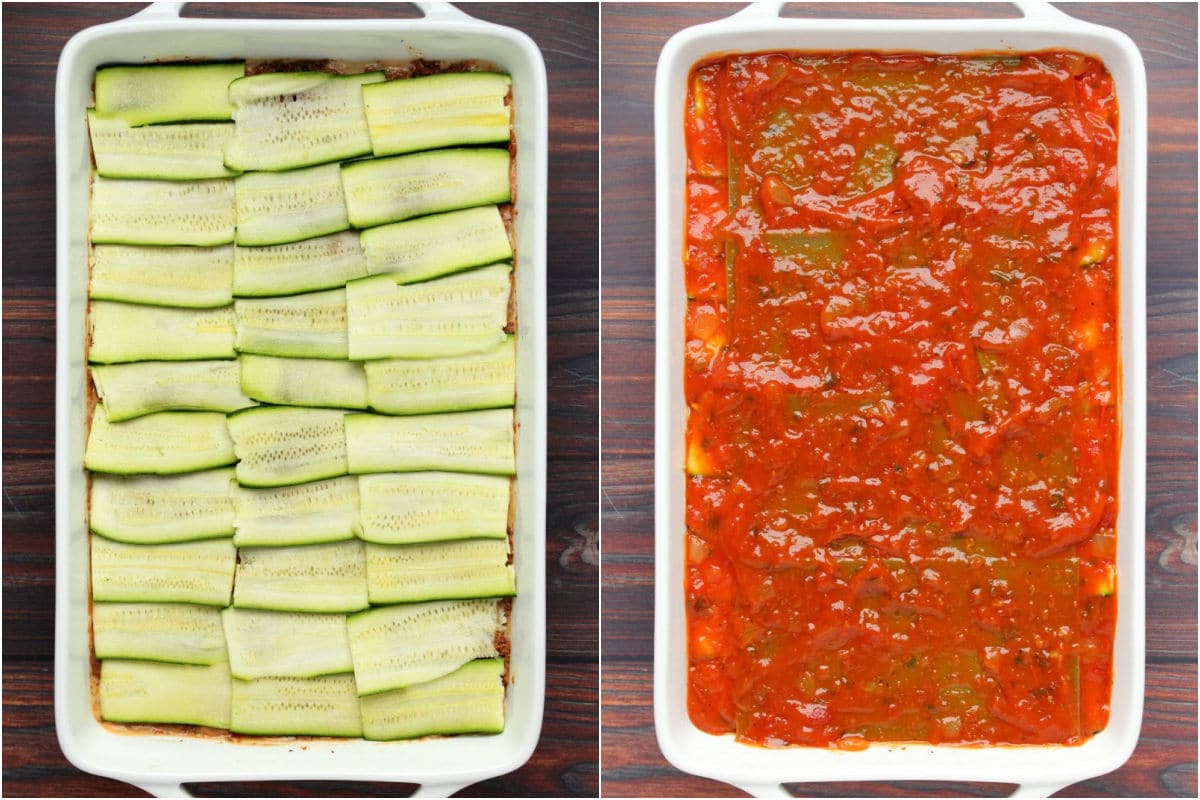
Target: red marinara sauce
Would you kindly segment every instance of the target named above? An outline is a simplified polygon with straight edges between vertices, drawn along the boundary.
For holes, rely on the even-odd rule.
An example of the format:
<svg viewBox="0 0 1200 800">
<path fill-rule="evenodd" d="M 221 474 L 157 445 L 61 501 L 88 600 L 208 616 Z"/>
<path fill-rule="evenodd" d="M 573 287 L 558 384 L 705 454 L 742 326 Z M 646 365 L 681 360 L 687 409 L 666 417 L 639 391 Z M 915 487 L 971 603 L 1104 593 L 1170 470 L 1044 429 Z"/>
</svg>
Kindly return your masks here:
<svg viewBox="0 0 1200 800">
<path fill-rule="evenodd" d="M 1108 722 L 1116 603 L 1114 573 L 1120 380 L 1117 353 L 1117 106 L 1112 78 L 1098 60 L 1066 52 L 970 57 L 855 52 L 734 55 L 693 68 L 685 113 L 687 153 L 686 230 L 687 566 L 690 716 L 701 729 L 768 746 L 792 744 L 860 748 L 870 741 L 1079 744 Z"/>
</svg>

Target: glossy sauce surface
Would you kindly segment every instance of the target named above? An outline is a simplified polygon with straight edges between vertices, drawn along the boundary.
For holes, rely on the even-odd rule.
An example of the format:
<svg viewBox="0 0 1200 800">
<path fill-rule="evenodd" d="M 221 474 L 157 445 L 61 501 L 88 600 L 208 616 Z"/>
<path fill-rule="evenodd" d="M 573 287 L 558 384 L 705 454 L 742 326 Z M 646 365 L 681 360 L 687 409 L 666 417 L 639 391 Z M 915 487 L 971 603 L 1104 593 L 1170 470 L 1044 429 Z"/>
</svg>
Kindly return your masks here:
<svg viewBox="0 0 1200 800">
<path fill-rule="evenodd" d="M 684 116 L 688 163 L 685 230 L 687 455 L 686 591 L 689 626 L 689 712 L 698 728 L 769 746 L 795 744 L 860 748 L 870 741 L 1078 744 L 1107 724 L 1116 602 L 1114 571 L 1120 376 L 1117 355 L 1117 108 L 1112 78 L 1098 61 L 1072 53 L 1043 53 L 1014 57 L 776 53 L 725 57 L 693 68 Z"/>
</svg>

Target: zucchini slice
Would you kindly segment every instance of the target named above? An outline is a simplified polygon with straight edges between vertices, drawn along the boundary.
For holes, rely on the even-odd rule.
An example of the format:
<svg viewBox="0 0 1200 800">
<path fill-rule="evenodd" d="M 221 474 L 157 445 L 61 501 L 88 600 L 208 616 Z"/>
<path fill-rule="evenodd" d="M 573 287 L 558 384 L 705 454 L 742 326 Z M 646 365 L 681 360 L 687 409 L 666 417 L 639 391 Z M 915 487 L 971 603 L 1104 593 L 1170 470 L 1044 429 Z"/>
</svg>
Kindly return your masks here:
<svg viewBox="0 0 1200 800">
<path fill-rule="evenodd" d="M 436 679 L 402 689 L 360 697 L 363 734 L 366 739 L 381 740 L 409 739 L 429 735 L 445 735 L 471 733 L 501 733 L 504 727 L 504 661 L 501 657 L 470 661 L 455 671 Z"/>
<path fill-rule="evenodd" d="M 245 681 L 268 677 L 310 677 L 351 672 L 352 666 L 345 615 L 266 611 L 231 607 L 219 612 L 219 625 L 223 625 L 223 641 L 227 641 L 231 675 Z"/>
<path fill-rule="evenodd" d="M 235 229 L 234 179 L 224 179 L 182 182 L 155 180 L 137 180 L 97 177 L 93 180 L 90 219 L 92 244 L 173 245 L 216 246 L 233 242 Z"/>
<path fill-rule="evenodd" d="M 116 658 L 135 659 L 175 663 L 208 665 L 227 661 L 226 642 L 222 628 L 221 611 L 215 607 L 176 603 L 101 603 L 93 603 L 92 617 L 95 655 L 98 659 Z"/>
<path fill-rule="evenodd" d="M 101 662 L 99 686 L 100 717 L 108 722 L 193 724 L 222 729 L 230 728 L 231 680 L 228 663 L 223 661 L 209 665 L 176 664 L 116 659 L 107 659 Z"/>
<path fill-rule="evenodd" d="M 233 134 L 234 125 L 217 123 L 162 125 L 133 127 L 120 118 L 108 118 L 88 111 L 88 126 L 97 175 L 111 178 L 134 178 L 185 181 L 236 176 L 238 172 L 227 168 L 223 161 L 224 147 Z"/>
<path fill-rule="evenodd" d="M 187 309 L 140 305 L 107 301 L 94 301 L 91 305 L 89 320 L 91 339 L 88 357 L 92 363 L 114 363 L 149 360 L 172 361 L 206 359 L 231 359 L 235 357 L 235 317 L 233 305 L 215 309 Z"/>
<path fill-rule="evenodd" d="M 326 289 L 343 287 L 347 281 L 367 276 L 366 260 L 360 245 L 360 235 L 356 232 L 344 232 L 286 244 L 262 247 L 235 246 L 233 256 L 233 294 L 242 297 L 279 296 Z"/>
<path fill-rule="evenodd" d="M 485 352 L 425 360 L 409 359 L 393 359 L 364 362 L 366 401 L 374 410 L 387 414 L 415 414 L 513 406 L 515 401 L 516 358 L 514 337 L 510 336 L 493 348 Z"/>
<path fill-rule="evenodd" d="M 233 118 L 236 124 L 236 131 L 225 153 L 225 162 L 234 169 L 278 171 L 342 160 L 371 153 L 371 145 L 363 103 L 362 86 L 386 79 L 382 72 L 340 76 L 324 72 L 263 73 L 237 79 L 229 87 L 229 100 L 234 105 Z"/>
<path fill-rule="evenodd" d="M 233 679 L 232 688 L 230 729 L 236 733 L 260 735 L 296 735 L 358 737 L 362 735 L 358 698 L 353 673 L 310 678 L 267 677 L 251 681 Z"/>
<path fill-rule="evenodd" d="M 345 289 L 334 289 L 279 298 L 239 299 L 234 304 L 237 328 L 235 346 L 239 352 L 288 357 L 346 359 L 348 352 L 348 342 Z"/>
<path fill-rule="evenodd" d="M 93 473 L 90 484 L 90 529 L 106 538 L 131 544 L 157 544 L 215 538 L 226 538 L 233 535 L 235 518 L 231 492 L 235 469 L 230 467 L 170 476 L 124 476 Z"/>
<path fill-rule="evenodd" d="M 247 173 L 235 179 L 236 244 L 246 246 L 277 245 L 331 234 L 346 230 L 350 227 L 339 165 L 335 163 L 280 173 L 263 172 Z"/>
<path fill-rule="evenodd" d="M 93 533 L 91 537 L 91 564 L 92 592 L 94 601 L 185 603 L 215 606 L 228 606 L 232 592 L 237 553 L 231 539 L 216 539 L 203 541 L 154 545 L 134 545 L 110 541 Z"/>
<path fill-rule="evenodd" d="M 173 410 L 190 410 L 230 412 L 256 405 L 255 401 L 242 393 L 239 363 L 235 360 L 165 362 L 153 361 L 91 366 L 93 380 L 110 422 L 117 422 L 160 411 Z"/>
<path fill-rule="evenodd" d="M 262 402 L 284 405 L 363 409 L 367 406 L 368 388 L 367 379 L 361 362 L 321 359 L 282 358 L 245 354 L 241 358 L 241 388 L 250 396 Z"/>
<path fill-rule="evenodd" d="M 354 539 L 360 529 L 357 478 L 346 476 L 337 478 L 270 489 L 249 489 L 237 486 L 232 488 L 235 533 L 234 542 L 238 547 L 300 545 Z"/>
<path fill-rule="evenodd" d="M 244 548 L 240 549 L 232 604 L 240 608 L 327 613 L 354 612 L 368 607 L 364 545 L 358 539 L 333 543 L 288 547 L 264 547 Z"/>
<path fill-rule="evenodd" d="M 371 414 L 350 414 L 345 419 L 346 451 L 347 463 L 352 474 L 383 472 L 410 472 L 436 470 L 515 475 L 514 432 L 514 416 L 510 408 L 445 414 L 413 416 L 386 416 Z"/>
<path fill-rule="evenodd" d="M 156 474 L 165 475 L 203 470 L 228 465 L 238 460 L 227 428 L 225 415 L 217 412 L 159 412 L 123 422 L 110 423 L 102 404 L 97 404 L 94 410 L 84 458 L 84 468 L 94 471 L 121 474 Z"/>
<path fill-rule="evenodd" d="M 506 539 L 511 487 L 508 477 L 444 472 L 415 472 L 404 474 L 362 475 L 358 477 L 361 514 L 361 536 L 365 541 L 386 544 L 400 544 L 474 538 Z"/>
<path fill-rule="evenodd" d="M 229 245 L 211 248 L 191 247 L 149 247 L 126 245 L 95 245 L 92 249 L 92 265 L 89 292 L 90 298 L 184 308 L 217 308 L 230 305 L 233 301 L 234 248 Z"/>
<path fill-rule="evenodd" d="M 354 360 L 389 358 L 431 358 L 490 350 L 505 339 L 511 281 L 511 266 L 498 264 L 418 284 L 397 286 L 389 276 L 382 275 L 349 282 L 346 287 L 348 344 L 348 356 Z"/>
<path fill-rule="evenodd" d="M 503 625 L 503 615 L 497 599 L 472 599 L 387 606 L 348 616 L 347 626 L 359 695 L 368 695 L 430 681 L 453 672 L 474 659 L 497 657 L 495 640 Z"/>
<path fill-rule="evenodd" d="M 404 545 L 366 544 L 367 581 L 369 600 L 373 605 L 441 600 L 510 596 L 516 593 L 513 567 L 508 563 L 508 541 L 499 539 L 472 539 L 465 540 Z"/>
<path fill-rule="evenodd" d="M 100 115 L 119 118 L 134 126 L 166 122 L 231 119 L 233 108 L 228 95 L 229 84 L 246 73 L 244 62 L 185 65 L 114 66 L 97 70 L 95 80 L 95 109 Z"/>
<path fill-rule="evenodd" d="M 351 163 L 342 167 L 345 201 L 350 223 L 355 228 L 365 228 L 437 212 L 488 204 L 507 202 L 511 199 L 509 150 L 498 148 L 460 148 L 425 152 L 382 159 L 372 159 Z"/>
<path fill-rule="evenodd" d="M 374 155 L 382 156 L 457 145 L 508 142 L 510 137 L 511 108 L 505 102 L 511 87 L 509 75 L 493 73 L 453 73 L 390 81 L 363 87 L 362 95 Z"/>
<path fill-rule="evenodd" d="M 260 487 L 284 486 L 344 475 L 347 470 L 344 412 L 336 410 L 269 407 L 260 407 L 239 412 L 228 417 L 228 428 L 234 451 L 240 460 L 236 468 L 237 481 L 243 486 Z"/>
<path fill-rule="evenodd" d="M 397 283 L 408 283 L 426 280 L 472 267 L 510 260 L 513 254 L 506 227 L 496 205 L 485 205 L 381 226 L 362 231 L 361 242 L 367 271 L 371 274 L 390 274 Z"/>
</svg>

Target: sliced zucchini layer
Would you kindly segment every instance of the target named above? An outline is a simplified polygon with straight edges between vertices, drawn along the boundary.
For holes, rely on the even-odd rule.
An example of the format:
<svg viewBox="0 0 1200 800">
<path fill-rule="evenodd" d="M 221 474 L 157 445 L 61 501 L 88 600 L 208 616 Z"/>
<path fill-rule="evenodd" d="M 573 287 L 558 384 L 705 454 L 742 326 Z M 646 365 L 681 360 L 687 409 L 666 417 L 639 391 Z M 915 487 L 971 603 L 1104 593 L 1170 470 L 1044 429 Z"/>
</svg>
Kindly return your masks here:
<svg viewBox="0 0 1200 800">
<path fill-rule="evenodd" d="M 389 358 L 430 358 L 486 351 L 504 341 L 511 284 L 511 266 L 498 264 L 418 284 L 398 286 L 385 274 L 347 283 L 348 356 L 354 360 Z"/>
<path fill-rule="evenodd" d="M 132 544 L 158 544 L 214 538 L 227 538 L 234 533 L 234 506 L 230 497 L 234 473 L 233 467 L 168 476 L 125 476 L 96 473 L 91 476 L 89 516 L 91 530 L 109 539 Z"/>
<path fill-rule="evenodd" d="M 342 542 L 291 547 L 258 547 L 241 549 L 232 604 L 240 608 L 327 613 L 352 612 L 368 607 L 364 545 L 356 539 Z"/>
<path fill-rule="evenodd" d="M 275 296 L 343 287 L 347 281 L 367 276 L 366 262 L 357 232 L 344 232 L 286 244 L 262 247 L 235 246 L 233 258 L 233 293 L 240 297 Z"/>
<path fill-rule="evenodd" d="M 223 159 L 224 147 L 233 134 L 233 124 L 190 124 L 132 127 L 121 118 L 106 118 L 89 110 L 88 124 L 92 149 L 98 175 L 113 178 L 135 178 L 169 180 L 196 180 L 234 176 L 239 172 L 226 168 Z"/>
<path fill-rule="evenodd" d="M 511 198 L 509 170 L 510 158 L 506 148 L 460 148 L 425 152 L 383 159 L 371 159 L 346 165 L 341 169 L 350 224 L 357 228 L 365 228 L 433 213 L 481 205 L 508 202 Z"/>
<path fill-rule="evenodd" d="M 495 347 L 484 352 L 425 360 L 409 359 L 393 359 L 364 362 L 366 399 L 371 408 L 386 414 L 415 414 L 513 406 L 515 401 L 515 338 L 510 336 Z"/>
<path fill-rule="evenodd" d="M 345 359 L 348 352 L 346 297 L 344 288 L 287 297 L 237 300 L 234 305 L 237 324 L 236 348 L 241 352 L 287 357 Z"/>
<path fill-rule="evenodd" d="M 509 142 L 511 109 L 505 102 L 512 82 L 508 75 L 492 73 L 457 73 L 433 75 L 364 86 L 362 93 L 373 152 L 377 156 L 382 156 L 457 145 Z"/>
<path fill-rule="evenodd" d="M 176 410 L 190 410 L 231 412 L 256 405 L 255 401 L 242 393 L 240 364 L 234 360 L 165 362 L 149 361 L 90 367 L 92 377 L 110 422 L 117 422 L 159 411 Z"/>
<path fill-rule="evenodd" d="M 370 414 L 351 414 L 346 417 L 345 424 L 347 462 L 351 473 L 410 472 L 433 470 L 472 472 L 506 475 L 515 475 L 514 431 L 513 413 L 509 408 L 446 414 L 395 417 Z"/>
<path fill-rule="evenodd" d="M 237 481 L 243 486 L 260 487 L 284 486 L 344 475 L 347 471 L 344 412 L 335 410 L 265 407 L 246 410 L 228 417 L 228 430 L 239 462 L 236 468 Z"/>
<path fill-rule="evenodd" d="M 233 306 L 215 309 L 187 309 L 140 305 L 107 301 L 92 301 L 89 319 L 91 339 L 88 357 L 92 363 L 115 363 L 150 360 L 232 359 L 235 355 L 235 317 Z"/>
<path fill-rule="evenodd" d="M 361 232 L 361 242 L 367 269 L 370 274 L 390 274 L 397 283 L 408 283 L 426 280 L 472 267 L 510 260 L 513 252 L 506 228 L 497 206 L 486 205 L 372 228 Z"/>
<path fill-rule="evenodd" d="M 148 247 L 125 245 L 95 245 L 92 250 L 92 265 L 89 292 L 90 298 L 185 308 L 218 308 L 230 305 L 233 301 L 234 248 L 230 245 L 211 248 L 191 247 Z"/>
<path fill-rule="evenodd" d="M 237 79 L 229 86 L 229 99 L 234 106 L 235 134 L 226 152 L 225 162 L 238 170 L 284 170 L 341 160 L 371 153 L 371 145 L 362 98 L 362 85 L 385 80 L 382 72 L 341 76 L 323 72 L 261 74 Z"/>
<path fill-rule="evenodd" d="M 107 117 L 117 117 L 134 126 L 156 123 L 201 120 L 230 120 L 233 110 L 228 94 L 229 84 L 245 74 L 245 62 L 183 65 L 116 66 L 97 70 L 94 85 L 96 112 Z"/>
<path fill-rule="evenodd" d="M 236 244 L 246 246 L 261 246 L 282 244 L 331 234 L 349 229 L 340 166 L 335 163 L 280 173 L 258 172 L 245 174 L 236 179 Z"/>
<path fill-rule="evenodd" d="M 364 738 L 378 740 L 408 739 L 429 735 L 445 735 L 469 733 L 501 733 L 504 727 L 504 660 L 500 658 L 472 660 L 455 671 L 439 678 L 403 689 L 363 696 L 360 701 Z"/>
<path fill-rule="evenodd" d="M 271 677 L 248 681 L 233 679 L 232 684 L 232 708 L 230 729 L 236 733 L 260 735 L 296 735 L 358 737 L 362 735 L 358 698 L 353 673 L 312 678 Z"/>
<path fill-rule="evenodd" d="M 91 535 L 91 562 L 92 592 L 94 601 L 177 603 L 190 603 L 215 606 L 229 606 L 237 554 L 231 539 L 215 539 L 203 541 L 155 545 L 133 545 L 110 541 L 100 536 Z"/>
<path fill-rule="evenodd" d="M 230 724 L 231 682 L 228 663 L 223 661 L 208 665 L 177 664 L 115 659 L 101 661 L 99 691 L 101 718 L 110 722 L 192 724 L 228 730 Z"/>
<path fill-rule="evenodd" d="M 343 540 L 355 538 L 360 528 L 358 498 L 358 478 L 349 476 L 271 489 L 249 489 L 236 486 L 232 489 L 235 528 L 234 543 L 240 547 L 300 545 Z"/>
<path fill-rule="evenodd" d="M 159 412 L 123 422 L 109 423 L 103 404 L 97 404 L 93 414 L 84 460 L 84 467 L 92 471 L 120 474 L 174 474 L 209 469 L 230 464 L 238 460 L 227 428 L 225 415 L 215 412 Z"/>
<path fill-rule="evenodd" d="M 386 544 L 400 544 L 474 538 L 506 539 L 511 486 L 508 477 L 444 472 L 414 472 L 405 474 L 362 475 L 358 477 L 361 512 L 362 537 L 365 541 Z"/>
<path fill-rule="evenodd" d="M 227 643 L 231 673 L 236 679 L 247 680 L 268 677 L 312 677 L 350 672 L 352 667 L 345 615 L 266 611 L 240 608 L 228 608 L 219 613 L 219 622 L 224 627 L 224 639 Z"/>
<path fill-rule="evenodd" d="M 207 665 L 228 661 L 221 621 L 221 610 L 215 607 L 175 603 L 98 603 L 93 604 L 92 616 L 95 656 L 100 659 L 118 658 Z"/>
<path fill-rule="evenodd" d="M 492 658 L 498 655 L 495 639 L 503 624 L 502 612 L 496 599 L 473 599 L 423 603 L 382 607 L 349 616 L 347 623 L 355 676 L 360 696 L 423 683 L 448 674 L 477 658 Z"/>
<path fill-rule="evenodd" d="M 282 358 L 244 354 L 241 358 L 241 388 L 249 395 L 262 402 L 283 405 L 363 409 L 367 407 L 368 389 L 367 379 L 361 362 L 321 359 Z"/>
<path fill-rule="evenodd" d="M 500 539 L 472 539 L 466 540 L 405 545 L 366 544 L 366 562 L 369 599 L 372 605 L 515 595 L 516 591 L 513 567 L 508 564 L 508 542 Z"/>
<path fill-rule="evenodd" d="M 97 177 L 93 181 L 90 219 L 92 244 L 176 245 L 217 246 L 233 242 L 235 225 L 233 178 L 183 182 L 152 180 L 132 180 Z"/>
</svg>

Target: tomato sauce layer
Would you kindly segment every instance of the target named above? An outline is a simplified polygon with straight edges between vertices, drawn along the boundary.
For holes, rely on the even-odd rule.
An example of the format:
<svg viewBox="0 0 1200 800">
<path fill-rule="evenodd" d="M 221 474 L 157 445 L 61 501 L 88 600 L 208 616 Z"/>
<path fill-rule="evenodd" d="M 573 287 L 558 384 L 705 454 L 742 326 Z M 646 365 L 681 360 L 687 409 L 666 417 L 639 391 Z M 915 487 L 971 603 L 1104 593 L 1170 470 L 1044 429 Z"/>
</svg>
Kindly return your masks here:
<svg viewBox="0 0 1200 800">
<path fill-rule="evenodd" d="M 871 741 L 986 743 L 1079 743 L 1107 724 L 1116 605 L 1114 571 L 1120 386 L 1117 353 L 1117 107 L 1112 78 L 1097 60 L 1072 53 L 1047 52 L 1016 57 L 778 53 L 734 56 L 699 64 L 692 70 L 684 120 L 687 146 L 686 232 L 687 565 L 690 716 L 701 729 L 768 746 L 795 744 L 857 748 Z"/>
</svg>

